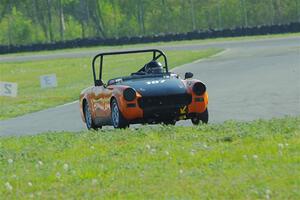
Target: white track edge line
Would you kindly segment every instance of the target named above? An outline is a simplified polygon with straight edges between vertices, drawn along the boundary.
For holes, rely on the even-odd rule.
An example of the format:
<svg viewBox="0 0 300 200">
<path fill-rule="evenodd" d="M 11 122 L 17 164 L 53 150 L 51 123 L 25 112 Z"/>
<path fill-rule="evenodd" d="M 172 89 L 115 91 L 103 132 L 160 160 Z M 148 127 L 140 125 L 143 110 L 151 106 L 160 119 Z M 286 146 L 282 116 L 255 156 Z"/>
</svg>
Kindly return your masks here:
<svg viewBox="0 0 300 200">
<path fill-rule="evenodd" d="M 75 101 L 67 103 L 60 105 L 56 106 L 55 108 L 63 107 L 66 106 L 77 103 L 78 101 L 79 100 L 75 100 Z"/>
<path fill-rule="evenodd" d="M 220 56 L 226 53 L 232 49 L 228 48 L 218 53 L 207 58 L 202 58 L 189 63 L 184 64 L 171 69 L 170 71 L 173 72 L 174 70 L 178 70 L 177 69 L 182 67 L 186 65 L 199 63 L 200 62 L 204 62 L 202 61 L 208 60 L 215 57 Z"/>
</svg>

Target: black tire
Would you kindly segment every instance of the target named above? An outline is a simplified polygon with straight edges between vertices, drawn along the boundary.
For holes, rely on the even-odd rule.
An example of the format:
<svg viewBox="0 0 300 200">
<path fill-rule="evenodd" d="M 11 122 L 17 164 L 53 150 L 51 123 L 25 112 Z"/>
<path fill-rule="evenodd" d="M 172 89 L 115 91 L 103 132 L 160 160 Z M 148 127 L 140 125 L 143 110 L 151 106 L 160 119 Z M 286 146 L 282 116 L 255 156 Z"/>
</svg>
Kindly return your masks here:
<svg viewBox="0 0 300 200">
<path fill-rule="evenodd" d="M 195 116 L 191 118 L 191 120 L 194 125 L 198 125 L 200 122 L 200 121 L 205 124 L 207 124 L 209 119 L 208 109 L 207 109 L 202 113 L 200 113 Z"/>
<path fill-rule="evenodd" d="M 116 99 L 113 99 L 111 103 L 111 116 L 112 124 L 114 128 L 125 128 L 129 127 L 129 125 L 127 121 L 122 115 L 122 113 L 121 113 Z"/>
<path fill-rule="evenodd" d="M 167 119 L 169 120 L 165 120 L 164 119 L 163 124 L 168 125 L 175 125 L 176 124 L 176 120 L 174 119 Z"/>
<path fill-rule="evenodd" d="M 88 102 L 85 102 L 83 108 L 84 106 L 84 113 L 86 124 L 87 129 L 91 130 L 90 129 L 98 130 L 98 128 L 103 128 L 100 126 L 96 126 L 92 118 L 91 112 L 90 109 Z"/>
</svg>

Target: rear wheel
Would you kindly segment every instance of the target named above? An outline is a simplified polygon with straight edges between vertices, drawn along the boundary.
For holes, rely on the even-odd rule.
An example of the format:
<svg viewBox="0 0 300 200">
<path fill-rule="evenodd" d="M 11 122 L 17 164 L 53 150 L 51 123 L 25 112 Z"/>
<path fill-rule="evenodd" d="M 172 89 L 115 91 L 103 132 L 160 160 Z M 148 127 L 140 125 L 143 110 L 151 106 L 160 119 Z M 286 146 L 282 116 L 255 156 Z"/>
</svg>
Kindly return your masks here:
<svg viewBox="0 0 300 200">
<path fill-rule="evenodd" d="M 84 113 L 86 125 L 89 130 L 92 129 L 97 130 L 99 128 L 103 128 L 100 126 L 96 126 L 94 122 L 93 121 L 90 109 L 88 102 L 85 102 L 84 105 Z"/>
<path fill-rule="evenodd" d="M 115 128 L 124 128 L 129 127 L 129 125 L 125 118 L 122 115 L 122 114 L 119 109 L 118 104 L 116 100 L 117 99 L 113 99 L 111 103 L 111 116 L 112 124 L 114 127 Z"/>
<path fill-rule="evenodd" d="M 201 121 L 203 123 L 207 124 L 208 122 L 209 116 L 207 108 L 203 113 L 199 113 L 195 116 L 191 118 L 191 120 L 194 125 L 198 125 L 200 122 Z"/>
</svg>

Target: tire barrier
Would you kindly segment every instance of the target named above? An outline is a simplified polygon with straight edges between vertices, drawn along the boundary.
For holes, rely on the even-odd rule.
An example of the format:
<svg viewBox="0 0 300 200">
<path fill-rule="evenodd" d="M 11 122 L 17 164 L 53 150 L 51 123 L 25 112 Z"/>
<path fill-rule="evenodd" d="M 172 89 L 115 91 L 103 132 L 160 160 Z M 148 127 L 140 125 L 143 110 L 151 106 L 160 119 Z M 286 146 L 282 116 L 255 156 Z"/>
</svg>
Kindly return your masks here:
<svg viewBox="0 0 300 200">
<path fill-rule="evenodd" d="M 105 39 L 101 38 L 93 38 L 77 39 L 65 41 L 60 41 L 53 43 L 32 44 L 26 45 L 15 45 L 11 46 L 7 45 L 0 45 L 0 54 L 35 51 L 48 50 L 71 48 L 97 46 L 101 45 L 105 46 L 109 45 L 112 46 L 116 45 L 135 44 L 141 43 L 160 42 L 177 41 L 184 40 L 203 39 L 225 37 L 251 36 L 258 35 L 276 34 L 287 33 L 293 33 L 300 32 L 300 22 L 294 22 L 289 24 L 277 25 L 265 25 L 253 27 L 238 27 L 233 29 L 229 29 L 217 30 L 218 29 L 202 31 L 200 30 L 191 32 L 183 33 L 169 33 L 146 36 L 123 37 L 117 38 L 109 38 Z"/>
</svg>

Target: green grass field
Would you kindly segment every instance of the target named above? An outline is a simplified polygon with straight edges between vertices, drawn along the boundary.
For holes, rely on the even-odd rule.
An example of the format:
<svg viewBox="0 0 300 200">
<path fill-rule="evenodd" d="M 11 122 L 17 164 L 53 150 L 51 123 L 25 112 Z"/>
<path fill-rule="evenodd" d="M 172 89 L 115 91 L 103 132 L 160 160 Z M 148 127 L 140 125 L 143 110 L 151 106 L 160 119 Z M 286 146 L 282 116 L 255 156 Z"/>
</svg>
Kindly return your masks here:
<svg viewBox="0 0 300 200">
<path fill-rule="evenodd" d="M 142 199 L 300 199 L 300 117 L 287 117 L 283 119 L 259 120 L 252 122 L 239 122 L 229 121 L 222 124 L 215 124 L 186 127 L 157 125 L 118 130 L 86 131 L 78 133 L 65 132 L 43 133 L 35 136 L 9 137 L 0 137 L 0 199 Z M 19 86 L 19 93 L 17 98 L 0 97 L 0 120 L 9 118 L 51 107 L 78 99 L 79 94 L 82 89 L 92 84 L 91 57 L 80 58 L 58 59 L 27 62 L 0 63 L 0 81 L 18 82 Z M 111 57 L 105 60 L 105 66 L 110 69 L 104 72 L 104 80 L 114 77 L 128 74 L 143 66 L 148 57 L 140 55 L 134 58 L 121 56 L 117 59 Z M 204 51 L 166 51 L 171 68 L 199 59 L 209 57 L 223 50 L 220 49 L 209 49 Z M 50 89 L 40 89 L 39 76 L 56 73 L 59 87 Z M 233 38 L 239 40 L 299 36 L 299 34 L 276 35 Z M 172 45 L 232 40 L 222 38 L 202 41 L 188 41 L 172 42 Z M 71 49 L 66 51 L 81 51 L 97 49 L 95 47 Z M 128 46 L 106 47 L 104 49 L 120 49 Z M 12 56 L 27 55 L 36 53 L 22 53 L 3 56 Z M 59 53 L 66 50 L 58 50 L 45 53 Z M 150 45 L 162 45 L 171 43 L 154 43 Z M 128 45 L 138 47 L 142 45 Z"/>
<path fill-rule="evenodd" d="M 18 94 L 17 98 L 5 97 L 0 97 L 0 119 L 5 119 L 21 115 L 27 113 L 51 107 L 72 101 L 77 100 L 82 89 L 92 85 L 93 83 L 91 65 L 90 65 L 92 58 L 88 57 L 82 57 L 80 58 L 70 58 L 35 61 L 27 62 L 5 63 L 0 63 L 0 81 L 17 82 L 18 84 Z M 152 54 L 140 54 L 133 56 L 124 55 L 120 56 L 113 56 L 105 58 L 104 69 L 104 80 L 107 81 L 111 78 L 121 76 L 128 75 L 132 72 L 135 72 L 151 59 Z M 205 49 L 207 50 L 191 51 L 168 51 L 166 52 L 169 62 L 169 67 L 171 68 L 203 58 L 207 58 L 223 50 L 220 49 Z M 47 89 L 41 89 L 39 77 L 46 74 L 57 74 L 58 87 Z"/>
<path fill-rule="evenodd" d="M 260 120 L 252 122 L 242 123 L 230 121 L 220 124 L 189 127 L 157 126 L 144 127 L 136 129 L 93 131 L 77 133 L 62 132 L 58 133 L 47 133 L 34 136 L 12 137 L 0 137 L 0 199 L 280 199 L 300 199 L 300 117 L 293 118 L 275 119 L 267 121 Z"/>
</svg>

